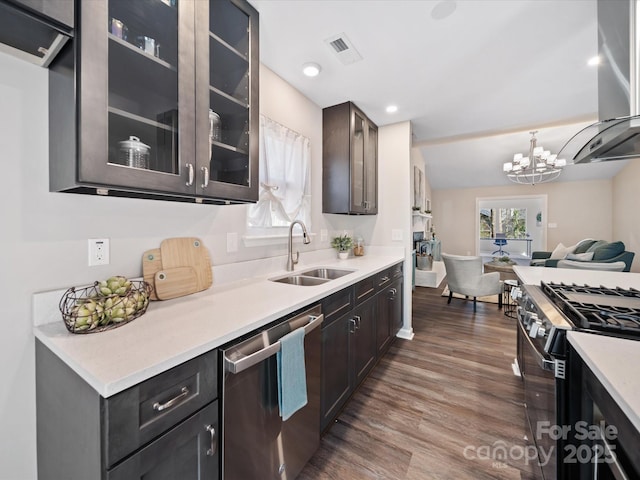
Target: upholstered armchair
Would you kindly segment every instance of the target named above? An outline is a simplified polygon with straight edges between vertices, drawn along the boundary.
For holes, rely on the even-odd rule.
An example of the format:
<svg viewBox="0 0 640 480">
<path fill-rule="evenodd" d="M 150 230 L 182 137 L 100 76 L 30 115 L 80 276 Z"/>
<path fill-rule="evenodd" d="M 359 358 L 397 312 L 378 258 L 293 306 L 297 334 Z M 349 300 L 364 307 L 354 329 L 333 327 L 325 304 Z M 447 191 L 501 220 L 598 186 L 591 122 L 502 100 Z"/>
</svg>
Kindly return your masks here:
<svg viewBox="0 0 640 480">
<path fill-rule="evenodd" d="M 476 309 L 476 297 L 498 294 L 498 308 L 502 309 L 502 285 L 499 272 L 483 273 L 483 269 L 482 258 L 478 256 L 464 256 L 452 255 L 443 253 L 442 256 L 444 262 L 449 291 L 448 303 L 450 305 L 453 293 L 463 294 L 467 297 L 473 297 L 474 305 L 474 312 Z"/>
</svg>

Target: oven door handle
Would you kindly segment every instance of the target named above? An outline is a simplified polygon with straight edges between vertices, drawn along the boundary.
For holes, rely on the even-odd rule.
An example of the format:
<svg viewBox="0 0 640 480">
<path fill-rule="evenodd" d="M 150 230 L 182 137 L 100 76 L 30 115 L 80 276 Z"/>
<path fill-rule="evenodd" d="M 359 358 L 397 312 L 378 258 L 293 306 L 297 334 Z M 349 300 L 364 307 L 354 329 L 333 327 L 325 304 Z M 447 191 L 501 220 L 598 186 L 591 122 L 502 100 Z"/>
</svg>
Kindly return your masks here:
<svg viewBox="0 0 640 480">
<path fill-rule="evenodd" d="M 524 327 L 519 320 L 518 323 L 521 333 L 526 340 L 529 348 L 533 353 L 536 358 L 537 362 L 541 369 L 546 371 L 550 371 L 555 372 L 555 361 L 547 359 L 540 353 L 531 340 Z"/>
</svg>

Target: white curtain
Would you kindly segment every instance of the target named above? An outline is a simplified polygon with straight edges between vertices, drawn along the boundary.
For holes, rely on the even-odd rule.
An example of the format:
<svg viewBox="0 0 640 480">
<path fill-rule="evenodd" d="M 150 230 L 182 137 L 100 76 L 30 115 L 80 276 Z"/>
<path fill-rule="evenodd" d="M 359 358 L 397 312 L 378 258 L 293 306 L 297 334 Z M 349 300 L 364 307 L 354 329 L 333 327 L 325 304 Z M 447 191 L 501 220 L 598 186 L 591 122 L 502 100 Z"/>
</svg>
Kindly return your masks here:
<svg viewBox="0 0 640 480">
<path fill-rule="evenodd" d="M 259 170 L 260 188 L 258 202 L 248 208 L 248 224 L 252 227 L 286 227 L 294 220 L 301 220 L 311 229 L 310 164 L 310 143 L 309 139 L 286 127 L 260 114 L 259 157 Z"/>
</svg>

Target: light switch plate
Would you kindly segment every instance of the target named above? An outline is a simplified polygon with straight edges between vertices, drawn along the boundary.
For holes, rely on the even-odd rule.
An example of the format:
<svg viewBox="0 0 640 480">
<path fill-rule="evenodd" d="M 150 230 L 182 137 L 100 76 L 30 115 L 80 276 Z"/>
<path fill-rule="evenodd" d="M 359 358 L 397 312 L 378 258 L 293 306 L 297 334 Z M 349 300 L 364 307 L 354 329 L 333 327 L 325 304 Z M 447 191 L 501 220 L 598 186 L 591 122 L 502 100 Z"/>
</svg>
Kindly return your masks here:
<svg viewBox="0 0 640 480">
<path fill-rule="evenodd" d="M 391 236 L 392 241 L 402 241 L 403 239 L 403 231 L 400 229 L 392 229 Z"/>
<path fill-rule="evenodd" d="M 328 239 L 328 233 L 327 229 L 321 229 L 320 232 L 320 241 L 323 242 L 327 241 Z"/>
</svg>

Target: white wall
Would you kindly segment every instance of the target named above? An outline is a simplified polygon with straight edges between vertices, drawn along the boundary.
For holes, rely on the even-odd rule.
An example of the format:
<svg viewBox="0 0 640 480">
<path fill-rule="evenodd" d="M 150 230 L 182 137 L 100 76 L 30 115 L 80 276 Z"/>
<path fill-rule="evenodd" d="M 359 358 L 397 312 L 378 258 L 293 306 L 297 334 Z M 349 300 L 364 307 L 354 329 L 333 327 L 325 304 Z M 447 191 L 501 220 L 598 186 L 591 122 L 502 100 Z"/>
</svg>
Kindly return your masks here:
<svg viewBox="0 0 640 480">
<path fill-rule="evenodd" d="M 245 232 L 246 206 L 214 206 L 134 199 L 102 197 L 48 192 L 48 105 L 47 71 L 0 53 L 0 150 L 2 154 L 3 176 L 0 191 L 0 273 L 0 302 L 5 320 L 0 344 L 0 480 L 27 480 L 36 478 L 36 440 L 34 338 L 32 333 L 31 298 L 33 293 L 89 283 L 114 274 L 140 277 L 142 252 L 158 246 L 163 238 L 179 236 L 198 236 L 210 250 L 213 265 L 284 255 L 287 244 L 248 248 L 239 241 L 239 252 L 226 253 L 226 233 L 235 232 L 241 237 Z M 358 217 L 321 214 L 321 166 L 322 134 L 321 109 L 268 69 L 261 66 L 261 112 L 311 139 L 313 233 L 326 227 L 330 239 L 333 233 L 344 229 L 362 234 L 367 245 L 404 245 L 409 237 L 409 123 L 386 127 L 380 131 L 380 215 Z M 111 239 L 111 265 L 97 267 L 87 267 L 87 238 Z M 329 241 L 320 242 L 318 234 L 311 244 L 299 248 L 303 257 L 305 251 L 329 247 Z M 404 241 L 391 242 L 391 229 L 403 229 Z"/>
<path fill-rule="evenodd" d="M 613 179 L 613 205 L 612 209 L 613 225 L 613 238 L 618 239 L 624 242 L 627 251 L 636 252 L 632 266 L 631 271 L 640 273 L 640 210 L 638 207 L 640 196 L 640 191 L 638 187 L 640 184 L 640 159 L 634 159 L 628 163 L 626 167 Z"/>
<path fill-rule="evenodd" d="M 433 190 L 433 201 L 434 215 L 438 220 L 436 231 L 442 242 L 442 252 L 464 255 L 475 251 L 476 233 L 475 226 L 476 199 L 482 197 L 494 197 L 528 195 L 546 195 L 548 199 L 546 220 L 543 213 L 543 221 L 556 226 L 547 230 L 546 249 L 551 250 L 559 243 L 566 245 L 572 245 L 585 238 L 594 238 L 614 241 L 612 227 L 612 180 L 594 180 L 574 182 L 554 182 L 531 186 L 518 185 L 494 187 L 437 190 Z"/>
</svg>

